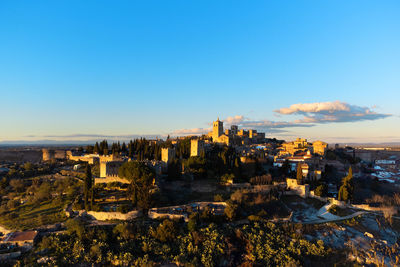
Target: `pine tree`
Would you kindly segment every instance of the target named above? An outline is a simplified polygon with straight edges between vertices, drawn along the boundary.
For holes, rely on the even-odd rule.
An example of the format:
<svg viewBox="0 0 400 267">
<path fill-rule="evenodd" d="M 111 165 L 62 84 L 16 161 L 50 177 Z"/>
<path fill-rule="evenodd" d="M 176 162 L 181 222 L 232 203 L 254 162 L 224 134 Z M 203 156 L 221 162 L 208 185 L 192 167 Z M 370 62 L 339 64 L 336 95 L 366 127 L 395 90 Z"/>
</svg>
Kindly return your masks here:
<svg viewBox="0 0 400 267">
<path fill-rule="evenodd" d="M 121 148 L 121 152 L 124 154 L 126 154 L 127 150 L 127 148 L 125 143 L 124 141 Z"/>
<path fill-rule="evenodd" d="M 93 183 L 92 177 L 91 168 L 89 164 L 87 164 L 85 172 L 84 189 L 84 199 L 85 209 L 88 210 L 89 208 L 89 196 L 91 192 L 92 186 L 92 181 Z"/>
<path fill-rule="evenodd" d="M 98 142 L 96 142 L 94 148 L 94 152 L 95 154 L 99 154 L 100 148 Z"/>
<path fill-rule="evenodd" d="M 94 178 L 92 174 L 91 175 L 92 177 L 91 181 L 92 179 L 91 184 L 91 195 L 90 193 L 91 197 L 90 204 L 90 209 L 93 209 L 95 196 L 95 176 Z"/>
<path fill-rule="evenodd" d="M 303 177 L 301 165 L 302 164 L 298 163 L 297 170 L 296 178 L 298 186 L 299 185 L 303 183 Z"/>
<path fill-rule="evenodd" d="M 234 161 L 234 165 L 233 172 L 235 176 L 235 178 L 240 179 L 242 175 L 242 171 L 239 157 L 236 157 Z"/>
</svg>

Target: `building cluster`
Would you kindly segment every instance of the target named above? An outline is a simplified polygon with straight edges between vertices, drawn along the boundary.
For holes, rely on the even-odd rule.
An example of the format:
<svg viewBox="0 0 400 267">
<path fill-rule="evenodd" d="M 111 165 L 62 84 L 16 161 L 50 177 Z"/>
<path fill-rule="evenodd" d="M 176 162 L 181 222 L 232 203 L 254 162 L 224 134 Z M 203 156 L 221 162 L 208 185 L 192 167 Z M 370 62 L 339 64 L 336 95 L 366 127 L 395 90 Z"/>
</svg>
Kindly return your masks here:
<svg viewBox="0 0 400 267">
<path fill-rule="evenodd" d="M 82 162 L 86 162 L 90 164 L 99 164 L 100 174 L 98 178 L 97 176 L 94 183 L 106 183 L 113 182 L 130 183 L 125 179 L 118 177 L 119 168 L 126 162 L 132 160 L 125 156 L 112 154 L 108 155 L 90 154 L 82 154 L 80 153 L 76 154 L 72 151 L 64 151 L 64 157 L 58 156 L 55 155 L 63 155 L 60 151 L 51 150 L 47 149 L 43 149 L 42 152 L 43 153 L 42 160 L 45 161 L 50 161 L 54 159 L 66 159 L 71 161 Z M 153 160 L 144 160 L 143 162 L 154 169 L 157 175 L 161 174 L 161 163 L 157 161 Z"/>
<path fill-rule="evenodd" d="M 305 179 L 316 180 L 320 180 L 322 173 L 325 169 L 326 162 L 323 158 L 326 154 L 328 148 L 328 144 L 324 142 L 320 141 L 316 141 L 312 143 L 308 142 L 307 139 L 297 138 L 295 141 L 283 143 L 281 147 L 278 148 L 277 154 L 274 158 L 274 166 L 282 167 L 286 161 L 289 166 L 291 171 L 296 171 L 298 167 L 298 164 L 300 164 L 302 174 Z"/>
<path fill-rule="evenodd" d="M 328 148 L 328 144 L 324 142 L 320 141 L 316 141 L 312 143 L 310 143 L 305 139 L 301 138 L 297 138 L 296 140 L 291 142 L 283 143 L 279 153 L 280 156 L 288 155 L 292 156 L 298 153 L 299 152 L 305 152 L 309 151 L 311 153 L 317 154 L 323 156 L 325 155 Z"/>
<path fill-rule="evenodd" d="M 387 159 L 377 159 L 375 160 L 373 165 L 374 165 L 371 175 L 376 178 L 380 181 L 384 181 L 390 183 L 395 183 L 399 181 L 400 181 L 400 160 L 397 160 L 398 156 L 394 155 L 390 155 Z"/>
<path fill-rule="evenodd" d="M 237 125 L 231 125 L 231 128 L 224 131 L 223 122 L 218 119 L 213 122 L 213 127 L 212 131 L 208 133 L 208 136 L 211 137 L 214 143 L 220 143 L 228 145 L 248 145 L 254 143 L 259 143 L 265 141 L 265 133 L 260 133 L 252 129 L 248 130 L 242 129 L 239 130 Z"/>
<path fill-rule="evenodd" d="M 296 171 L 298 165 L 300 164 L 303 176 L 306 178 L 318 180 L 324 170 L 325 166 L 323 159 L 328 148 L 328 144 L 321 141 L 309 142 L 305 139 L 299 138 L 291 142 L 281 143 L 273 142 L 265 138 L 265 133 L 260 133 L 253 129 L 241 129 L 236 125 L 231 125 L 230 129 L 224 129 L 223 122 L 218 119 L 213 122 L 212 130 L 208 135 L 201 138 L 192 138 L 190 141 L 190 157 L 204 156 L 208 147 L 211 147 L 211 143 L 232 146 L 240 156 L 242 163 L 245 163 L 248 158 L 266 159 L 273 159 L 274 166 L 281 167 L 287 162 L 292 171 Z M 64 157 L 69 160 L 87 162 L 91 164 L 99 164 L 100 168 L 100 176 L 95 182 L 110 182 L 114 181 L 127 182 L 127 181 L 118 177 L 118 171 L 123 163 L 132 159 L 121 155 L 75 154 L 70 151 L 63 152 L 43 149 L 43 162 L 57 158 Z M 172 140 L 172 146 L 161 149 L 161 161 L 156 161 L 144 160 L 145 163 L 155 169 L 158 175 L 165 173 L 170 163 L 173 162 L 176 156 L 175 145 L 180 139 Z M 159 144 L 163 140 L 154 140 Z"/>
</svg>

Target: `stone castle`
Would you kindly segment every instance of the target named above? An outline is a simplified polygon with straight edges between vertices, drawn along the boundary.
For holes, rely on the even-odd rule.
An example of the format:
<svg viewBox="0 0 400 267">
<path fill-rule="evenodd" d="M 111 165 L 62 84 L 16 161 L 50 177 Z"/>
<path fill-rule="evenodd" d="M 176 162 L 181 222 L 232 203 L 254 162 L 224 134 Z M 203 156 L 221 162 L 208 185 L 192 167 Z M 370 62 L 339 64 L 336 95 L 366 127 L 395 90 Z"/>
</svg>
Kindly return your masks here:
<svg viewBox="0 0 400 267">
<path fill-rule="evenodd" d="M 237 125 L 231 125 L 231 128 L 224 131 L 223 122 L 218 119 L 213 122 L 213 128 L 212 132 L 208 133 L 208 136 L 211 137 L 214 143 L 219 143 L 229 145 L 250 145 L 248 144 L 263 142 L 265 139 L 265 133 L 258 133 L 257 130 L 251 129 L 247 130 L 243 129 L 239 130 Z"/>
<path fill-rule="evenodd" d="M 204 140 L 194 139 L 191 140 L 191 145 L 190 156 L 193 157 L 197 156 L 201 156 L 201 154 L 205 152 L 205 149 L 204 144 L 205 146 Z"/>
</svg>

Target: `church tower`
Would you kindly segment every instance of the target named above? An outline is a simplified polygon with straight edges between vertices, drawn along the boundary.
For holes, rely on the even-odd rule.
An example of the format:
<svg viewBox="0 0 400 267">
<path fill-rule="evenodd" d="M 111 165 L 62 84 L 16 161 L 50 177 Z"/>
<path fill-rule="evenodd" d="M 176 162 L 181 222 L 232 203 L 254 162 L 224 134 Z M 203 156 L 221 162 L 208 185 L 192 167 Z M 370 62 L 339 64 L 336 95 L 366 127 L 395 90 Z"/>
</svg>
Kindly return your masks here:
<svg viewBox="0 0 400 267">
<path fill-rule="evenodd" d="M 220 137 L 223 133 L 223 122 L 219 120 L 219 117 L 216 122 L 215 120 L 213 123 L 213 136 L 212 134 L 213 140 L 217 140 L 219 136 Z"/>
</svg>

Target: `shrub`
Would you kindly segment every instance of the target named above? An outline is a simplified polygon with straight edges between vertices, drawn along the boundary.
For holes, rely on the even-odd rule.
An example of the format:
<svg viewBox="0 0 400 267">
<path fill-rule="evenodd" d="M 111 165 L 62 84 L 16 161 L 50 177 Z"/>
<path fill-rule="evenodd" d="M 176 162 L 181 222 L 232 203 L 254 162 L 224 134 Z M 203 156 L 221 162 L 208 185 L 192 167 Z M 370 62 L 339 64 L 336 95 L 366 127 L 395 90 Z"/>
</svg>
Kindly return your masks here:
<svg viewBox="0 0 400 267">
<path fill-rule="evenodd" d="M 20 179 L 12 179 L 10 182 L 10 184 L 13 188 L 15 191 L 19 192 L 23 192 L 24 190 L 24 182 Z"/>
<path fill-rule="evenodd" d="M 218 194 L 214 196 L 214 201 L 219 202 L 223 202 L 224 200 L 222 195 L 220 194 Z"/>
<path fill-rule="evenodd" d="M 264 219 L 262 217 L 255 215 L 250 215 L 249 217 L 248 215 L 248 220 L 251 221 L 261 221 Z"/>
<path fill-rule="evenodd" d="M 232 184 L 234 180 L 235 177 L 234 174 L 225 174 L 221 176 L 220 179 L 220 183 L 223 184 Z"/>
<path fill-rule="evenodd" d="M 7 208 L 9 209 L 13 209 L 17 207 L 19 203 L 18 202 L 17 200 L 9 200 L 7 203 Z"/>
<path fill-rule="evenodd" d="M 319 196 L 321 197 L 326 196 L 327 192 L 327 188 L 326 184 L 322 184 L 322 185 L 317 186 L 315 190 L 315 195 Z"/>
<path fill-rule="evenodd" d="M 113 233 L 117 235 L 119 235 L 123 238 L 127 240 L 133 237 L 134 234 L 133 229 L 131 225 L 127 223 L 122 223 L 117 225 L 116 225 L 113 230 Z"/>
<path fill-rule="evenodd" d="M 231 196 L 231 200 L 235 202 L 241 203 L 247 200 L 247 195 L 241 190 L 236 190 Z"/>
<path fill-rule="evenodd" d="M 117 211 L 123 213 L 128 213 L 130 211 L 131 207 L 130 205 L 126 204 L 121 204 L 123 205 L 120 205 L 117 207 Z"/>
<path fill-rule="evenodd" d="M 65 224 L 67 229 L 67 232 L 70 234 L 76 234 L 80 240 L 81 239 L 82 239 L 85 229 L 83 224 L 80 220 L 76 219 L 68 219 Z"/>
<path fill-rule="evenodd" d="M 197 212 L 196 213 L 192 213 L 189 218 L 188 224 L 187 225 L 189 232 L 193 232 L 197 230 L 198 224 L 198 218 L 199 216 Z"/>
<path fill-rule="evenodd" d="M 225 208 L 224 213 L 229 220 L 233 220 L 236 216 L 237 211 L 238 207 L 237 205 L 230 201 L 229 201 L 227 206 Z"/>
<path fill-rule="evenodd" d="M 73 210 L 81 210 L 85 207 L 83 207 L 83 203 L 82 203 L 78 201 L 76 202 L 74 202 L 73 206 Z"/>
<path fill-rule="evenodd" d="M 392 206 L 388 206 L 383 209 L 383 213 L 385 220 L 391 224 L 393 223 L 393 219 L 392 217 L 397 213 L 397 209 L 394 207 Z"/>
<path fill-rule="evenodd" d="M 102 210 L 101 206 L 100 206 L 96 204 L 92 206 L 91 209 L 92 211 L 96 211 L 97 212 L 102 211 Z"/>
<path fill-rule="evenodd" d="M 162 242 L 173 241 L 176 236 L 177 230 L 175 224 L 175 222 L 168 219 L 165 219 L 157 228 L 155 231 L 152 231 L 152 235 L 160 241 Z"/>
<path fill-rule="evenodd" d="M 338 209 L 339 209 L 337 205 L 332 205 L 328 210 L 329 213 L 336 215 L 338 214 Z"/>
</svg>

